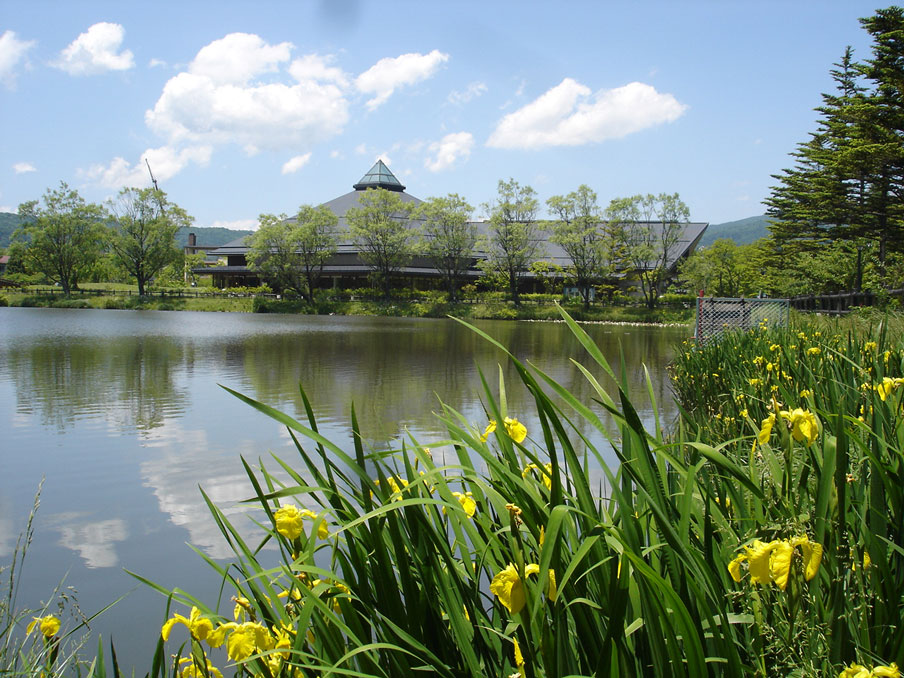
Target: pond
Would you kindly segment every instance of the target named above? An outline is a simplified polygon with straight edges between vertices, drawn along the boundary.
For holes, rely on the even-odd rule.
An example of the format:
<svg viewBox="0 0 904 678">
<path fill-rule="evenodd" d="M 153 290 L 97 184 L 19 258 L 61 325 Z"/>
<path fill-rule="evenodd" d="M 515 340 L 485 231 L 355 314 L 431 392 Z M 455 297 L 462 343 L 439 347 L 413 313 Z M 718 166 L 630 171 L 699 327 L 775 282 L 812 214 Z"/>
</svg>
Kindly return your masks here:
<svg viewBox="0 0 904 678">
<path fill-rule="evenodd" d="M 285 429 L 222 389 L 221 384 L 301 419 L 303 412 L 300 384 L 312 401 L 322 434 L 351 451 L 350 406 L 353 402 L 365 443 L 377 448 L 409 434 L 426 446 L 442 439 L 445 431 L 435 415 L 443 403 L 463 414 L 481 431 L 486 422 L 480 383 L 481 370 L 495 392 L 500 364 L 506 379 L 509 412 L 538 432 L 532 401 L 502 351 L 454 320 L 134 311 L 0 308 L 0 529 L 0 564 L 8 564 L 40 483 L 44 480 L 32 543 L 20 581 L 19 605 L 38 606 L 62 581 L 88 615 L 121 596 L 126 597 L 90 624 L 93 636 L 113 637 L 122 666 L 147 672 L 164 614 L 165 599 L 126 573 L 135 572 L 168 588 L 179 587 L 212 604 L 217 596 L 217 578 L 188 544 L 217 559 L 229 553 L 204 503 L 200 487 L 238 524 L 244 517 L 238 502 L 252 494 L 240 461 L 271 463 L 271 453 L 290 460 L 296 452 Z M 584 325 L 615 367 L 623 354 L 630 394 L 648 428 L 654 424 L 643 371 L 646 364 L 662 421 L 672 421 L 676 414 L 664 368 L 689 329 Z M 571 359 L 590 365 L 585 352 L 563 323 L 475 322 L 523 361 L 530 361 L 589 403 L 593 395 Z"/>
</svg>

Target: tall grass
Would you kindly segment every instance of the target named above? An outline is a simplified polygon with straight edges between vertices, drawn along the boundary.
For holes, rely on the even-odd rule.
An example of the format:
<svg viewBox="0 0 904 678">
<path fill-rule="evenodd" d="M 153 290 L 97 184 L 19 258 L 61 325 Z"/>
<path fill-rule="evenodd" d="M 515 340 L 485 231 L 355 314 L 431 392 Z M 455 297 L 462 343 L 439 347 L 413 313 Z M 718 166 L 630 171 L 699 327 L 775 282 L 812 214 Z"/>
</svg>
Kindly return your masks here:
<svg viewBox="0 0 904 678">
<path fill-rule="evenodd" d="M 251 490 L 247 501 L 260 507 L 258 540 L 248 541 L 205 494 L 205 501 L 235 556 L 228 565 L 208 560 L 223 589 L 217 601 L 200 601 L 183 591 L 161 589 L 169 601 L 152 675 L 184 671 L 183 675 L 324 676 L 663 676 L 834 675 L 854 659 L 876 664 L 902 660 L 900 623 L 902 591 L 900 413 L 902 388 L 883 400 L 859 383 L 866 369 L 872 386 L 901 371 L 901 351 L 884 356 L 886 336 L 872 354 L 850 340 L 818 344 L 834 381 L 819 370 L 811 342 L 764 331 L 684 354 L 675 367 L 676 392 L 685 412 L 672 433 L 645 430 L 617 372 L 578 325 L 562 314 L 590 357 L 589 366 L 578 365 L 596 394 L 594 403 L 581 402 L 545 373 L 508 355 L 533 397 L 540 429 L 525 432 L 508 406 L 505 381 L 481 377 L 487 421 L 472 422 L 451 408 L 441 407 L 447 438 L 427 443 L 408 438 L 395 449 L 365 449 L 351 408 L 352 454 L 321 436 L 309 397 L 302 391 L 307 416 L 301 421 L 236 392 L 235 396 L 287 428 L 297 447 L 297 458 L 244 463 Z M 727 567 L 752 538 L 777 541 L 804 535 L 826 547 L 821 569 L 807 582 L 802 547 L 791 549 L 787 587 L 736 582 Z M 783 422 L 780 411 L 801 401 L 817 411 L 822 422 L 817 441 L 805 446 Z M 749 394 L 750 359 L 777 343 L 783 372 Z M 761 421 L 779 407 L 774 437 L 754 445 Z M 620 385 L 608 393 L 598 381 L 604 373 Z M 168 644 L 179 649 L 169 669 L 163 660 Z M 619 458 L 615 469 L 605 464 L 610 444 Z M 874 406 L 862 422 L 855 413 L 862 403 Z"/>
<path fill-rule="evenodd" d="M 0 676 L 12 678 L 24 677 L 33 678 L 56 675 L 79 676 L 92 673 L 92 669 L 84 661 L 88 625 L 97 615 L 86 617 L 80 609 L 74 590 L 61 582 L 51 593 L 50 598 L 39 606 L 22 607 L 19 600 L 19 586 L 28 551 L 34 537 L 34 520 L 40 504 L 41 487 L 39 487 L 24 530 L 18 538 L 9 563 L 0 568 Z"/>
</svg>

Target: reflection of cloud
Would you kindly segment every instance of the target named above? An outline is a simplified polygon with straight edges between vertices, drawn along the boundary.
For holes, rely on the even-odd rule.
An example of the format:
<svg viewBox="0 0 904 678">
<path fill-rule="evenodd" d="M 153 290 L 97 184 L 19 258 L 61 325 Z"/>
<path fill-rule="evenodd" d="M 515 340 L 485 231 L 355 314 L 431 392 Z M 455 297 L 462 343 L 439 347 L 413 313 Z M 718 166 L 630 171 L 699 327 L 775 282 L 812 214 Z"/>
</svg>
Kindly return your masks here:
<svg viewBox="0 0 904 678">
<path fill-rule="evenodd" d="M 84 521 L 84 514 L 74 513 L 64 513 L 56 516 L 52 519 L 61 535 L 60 545 L 77 552 L 89 568 L 115 567 L 119 561 L 113 544 L 127 540 L 128 529 L 123 519 L 110 519 L 98 521 Z"/>
<path fill-rule="evenodd" d="M 240 501 L 252 495 L 252 489 L 234 451 L 226 458 L 222 451 L 211 445 L 204 430 L 184 430 L 179 422 L 167 422 L 145 435 L 147 447 L 160 448 L 162 453 L 158 458 L 141 463 L 141 472 L 145 486 L 152 488 L 162 512 L 168 515 L 172 523 L 188 530 L 191 543 L 213 558 L 226 558 L 232 554 L 204 500 L 201 489 L 241 534 L 251 539 L 261 536 L 260 529 L 246 516 L 255 511 L 255 505 L 239 505 Z M 260 452 L 258 446 L 250 441 L 239 445 L 245 449 L 235 451 L 252 458 Z"/>
<path fill-rule="evenodd" d="M 15 540 L 13 522 L 11 518 L 12 511 L 5 500 L 0 506 L 0 536 L 0 558 L 5 558 L 13 552 Z"/>
</svg>

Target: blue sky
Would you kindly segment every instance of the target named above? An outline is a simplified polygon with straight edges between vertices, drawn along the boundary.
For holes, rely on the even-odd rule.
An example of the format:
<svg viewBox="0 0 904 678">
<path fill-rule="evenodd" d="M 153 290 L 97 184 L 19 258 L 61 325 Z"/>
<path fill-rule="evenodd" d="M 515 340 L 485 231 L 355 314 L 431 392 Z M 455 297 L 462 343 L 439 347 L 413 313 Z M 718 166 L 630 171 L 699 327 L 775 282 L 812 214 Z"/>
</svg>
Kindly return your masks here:
<svg viewBox="0 0 904 678">
<path fill-rule="evenodd" d="M 477 208 L 494 198 L 498 180 L 512 178 L 535 189 L 541 201 L 589 184 L 604 207 L 611 199 L 641 193 L 678 192 L 696 221 L 719 223 L 761 214 L 773 175 L 790 164 L 788 153 L 814 129 L 821 93 L 833 89 L 829 71 L 849 44 L 859 59 L 869 57 L 869 40 L 857 21 L 882 5 L 857 0 L 809 2 L 805 1 L 543 2 L 496 0 L 446 2 L 337 0 L 302 2 L 169 1 L 143 2 L 64 2 L 0 0 L 0 211 L 11 211 L 64 180 L 90 201 L 104 202 L 125 186 L 148 186 L 147 160 L 170 199 L 189 211 L 198 226 L 255 227 L 259 213 L 293 213 L 300 204 L 324 202 L 346 192 L 381 157 L 413 195 L 423 198 L 457 192 Z"/>
</svg>

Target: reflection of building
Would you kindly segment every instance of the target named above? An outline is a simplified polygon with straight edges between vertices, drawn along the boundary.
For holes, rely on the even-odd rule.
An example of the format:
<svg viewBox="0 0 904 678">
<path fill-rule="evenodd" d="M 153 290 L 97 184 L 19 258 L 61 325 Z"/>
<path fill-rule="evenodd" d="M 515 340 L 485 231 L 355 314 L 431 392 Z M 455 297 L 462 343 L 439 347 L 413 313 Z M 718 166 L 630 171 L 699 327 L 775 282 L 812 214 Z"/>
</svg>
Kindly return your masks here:
<svg viewBox="0 0 904 678">
<path fill-rule="evenodd" d="M 378 161 L 353 187 L 354 190 L 323 204 L 338 216 L 340 229 L 347 234 L 348 230 L 345 216 L 349 209 L 357 207 L 361 196 L 367 189 L 380 188 L 399 193 L 403 201 L 419 205 L 422 201 L 406 192 L 404 187 L 382 161 Z M 242 237 L 212 251 L 210 255 L 226 260 L 226 265 L 194 270 L 200 274 L 212 274 L 214 287 L 229 287 L 241 285 L 256 286 L 261 282 L 256 273 L 248 268 L 246 258 L 248 247 Z M 326 283 L 334 286 L 351 287 L 366 286 L 370 269 L 360 258 L 355 243 L 347 236 L 339 244 L 336 254 L 324 265 L 322 277 Z M 708 224 L 704 223 L 687 223 L 678 241 L 668 254 L 668 264 L 670 268 L 693 251 Z M 416 256 L 398 273 L 399 277 L 415 280 L 436 279 L 441 275 L 424 256 Z M 566 270 L 571 263 L 570 256 L 558 245 L 544 238 L 537 259 L 552 264 L 551 270 Z M 472 282 L 483 274 L 478 264 L 487 256 L 478 250 L 465 275 Z M 523 275 L 523 280 L 530 285 L 539 282 L 539 277 L 530 271 Z M 479 234 L 488 234 L 488 223 L 474 221 Z M 651 229 L 662 228 L 659 223 L 650 223 Z"/>
</svg>

